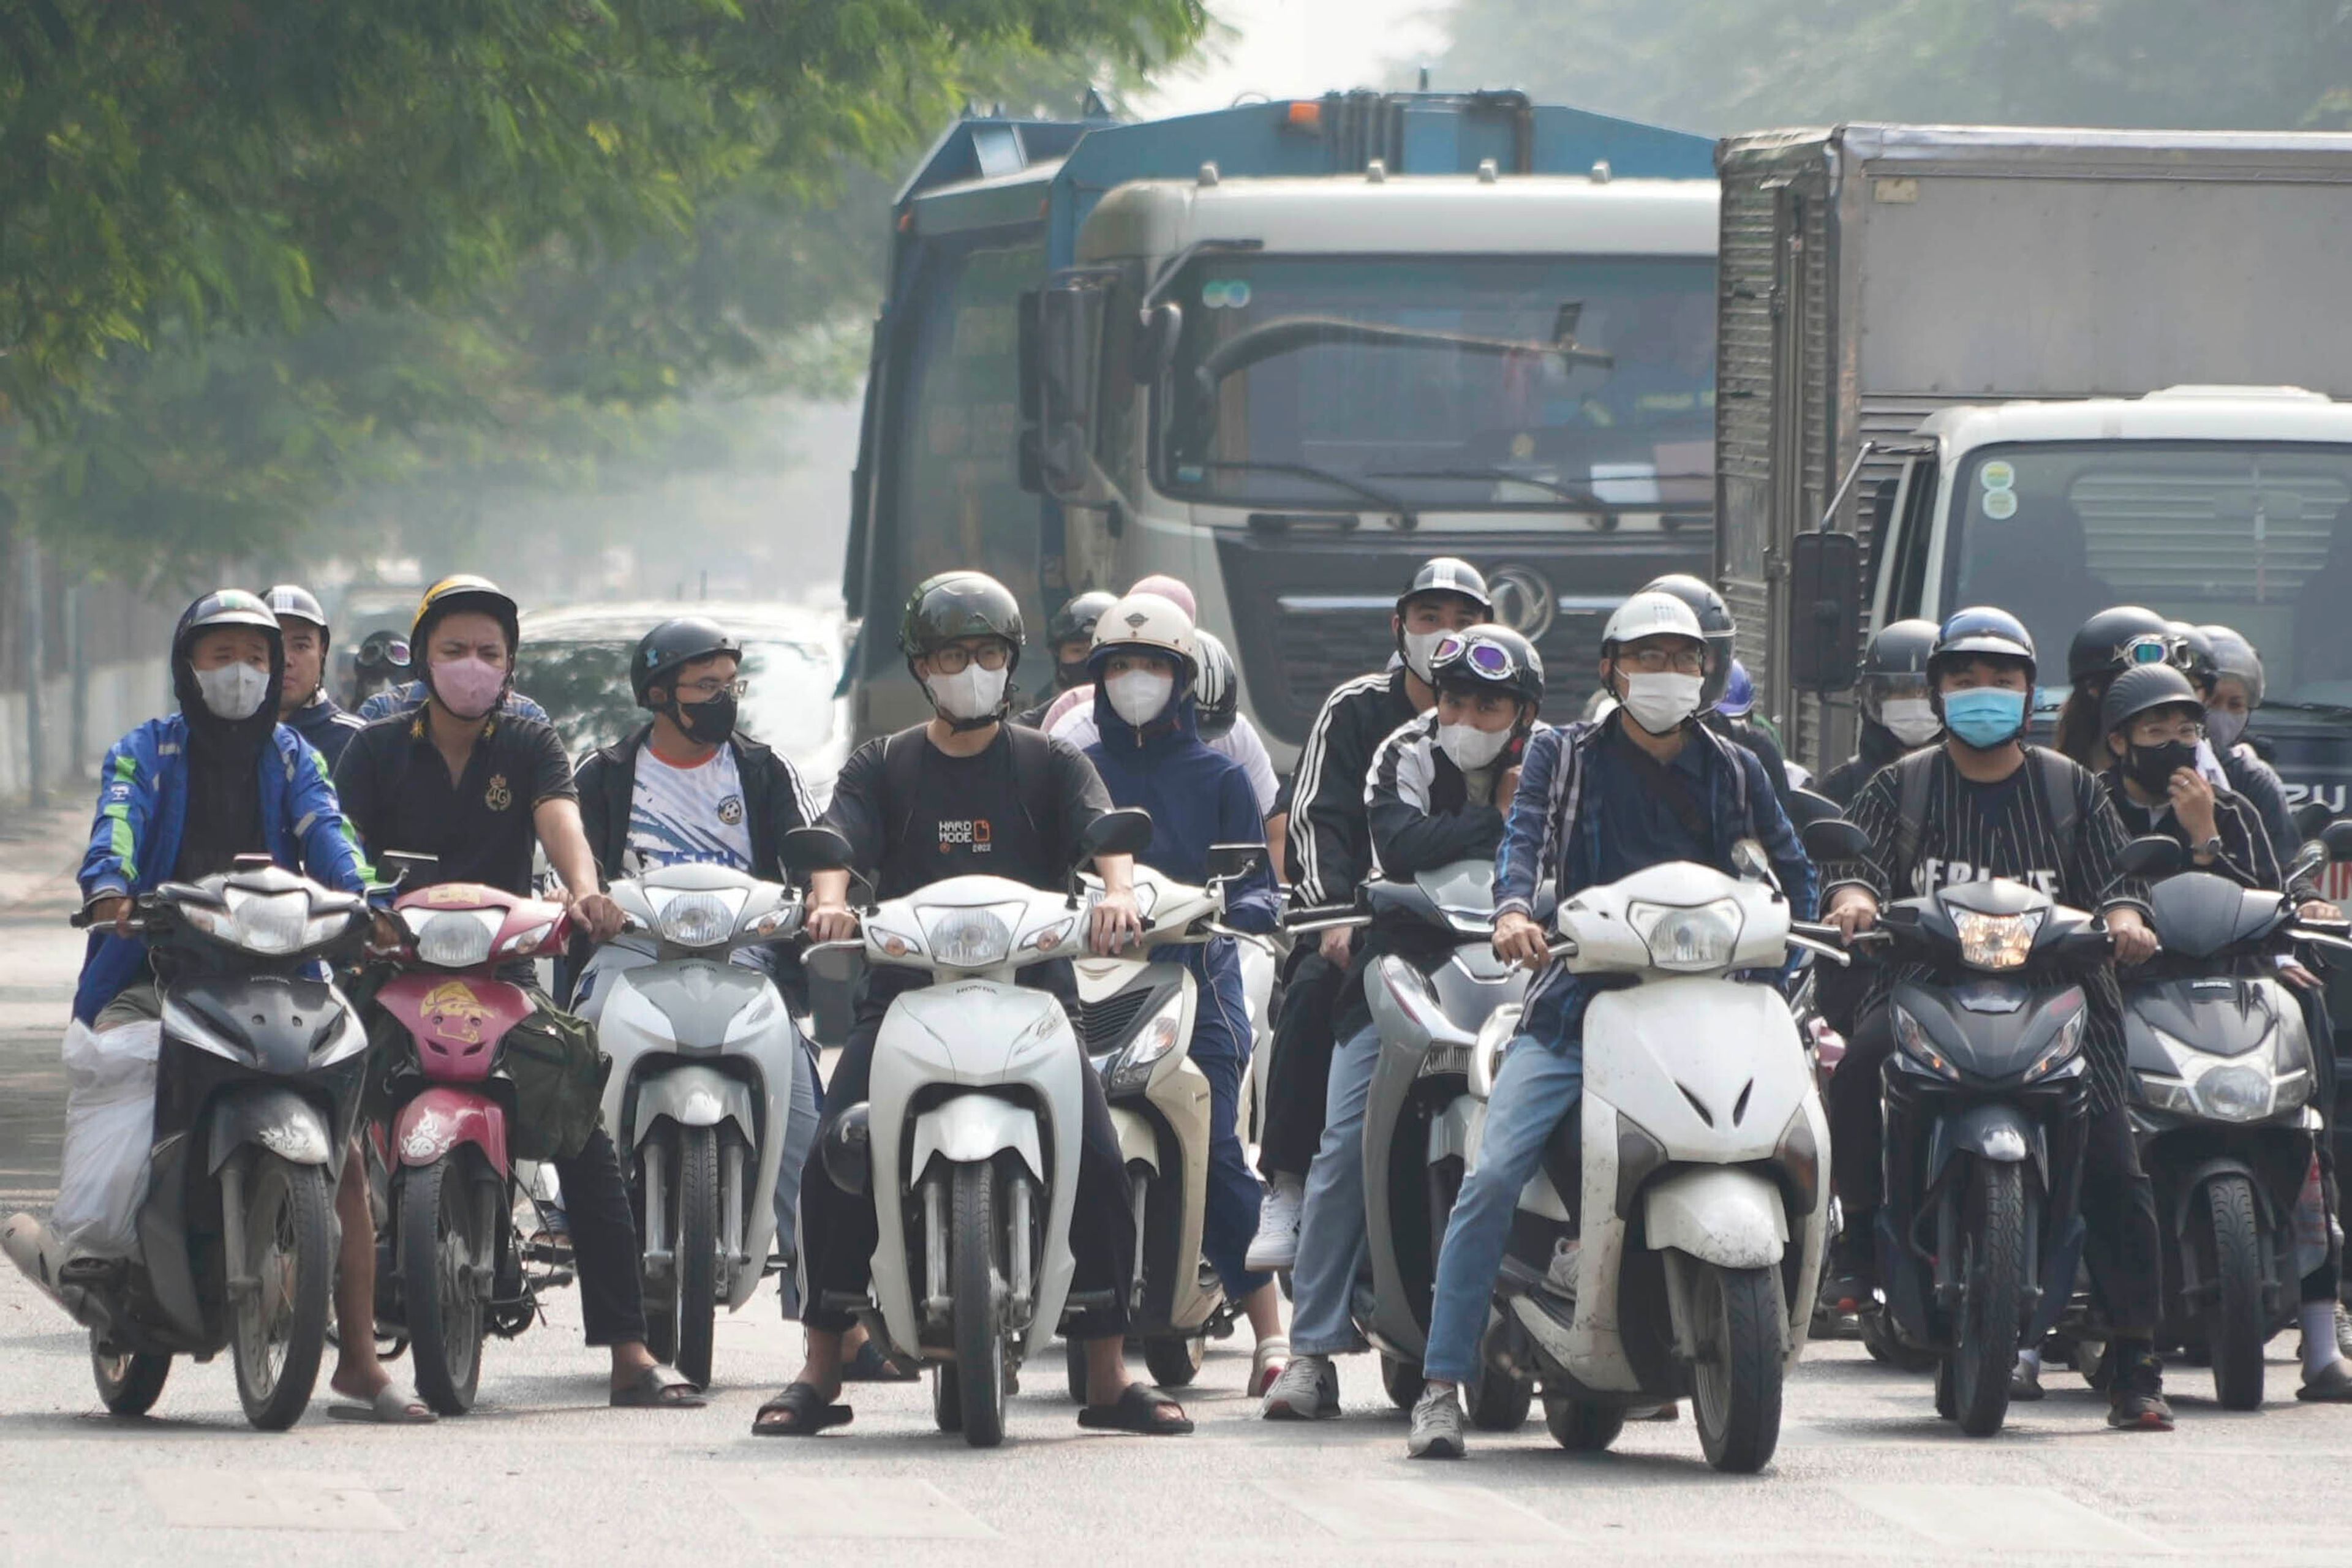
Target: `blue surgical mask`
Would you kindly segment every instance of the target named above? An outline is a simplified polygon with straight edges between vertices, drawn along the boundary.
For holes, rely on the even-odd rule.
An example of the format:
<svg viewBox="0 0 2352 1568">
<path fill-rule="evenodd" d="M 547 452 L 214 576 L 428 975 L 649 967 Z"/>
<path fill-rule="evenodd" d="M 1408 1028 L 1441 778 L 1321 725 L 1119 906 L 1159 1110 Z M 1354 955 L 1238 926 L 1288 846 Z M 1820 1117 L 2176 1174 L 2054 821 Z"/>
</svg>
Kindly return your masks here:
<svg viewBox="0 0 2352 1568">
<path fill-rule="evenodd" d="M 1981 750 L 1990 750 L 2018 737 L 2024 725 L 2027 698 L 2025 692 L 1998 688 L 1974 688 L 1945 694 L 1942 700 L 1946 730 L 1965 744 Z"/>
</svg>

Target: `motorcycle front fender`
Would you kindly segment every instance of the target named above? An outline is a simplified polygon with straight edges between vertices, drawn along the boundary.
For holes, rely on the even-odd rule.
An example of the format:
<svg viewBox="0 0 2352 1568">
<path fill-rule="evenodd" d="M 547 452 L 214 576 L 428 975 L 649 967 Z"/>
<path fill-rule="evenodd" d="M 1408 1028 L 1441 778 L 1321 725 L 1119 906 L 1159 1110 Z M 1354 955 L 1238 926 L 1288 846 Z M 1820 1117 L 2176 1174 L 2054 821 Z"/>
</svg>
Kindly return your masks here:
<svg viewBox="0 0 2352 1568">
<path fill-rule="evenodd" d="M 1045 1178 L 1036 1116 L 1029 1109 L 992 1094 L 968 1093 L 950 1098 L 915 1119 L 910 1136 L 910 1169 L 918 1184 L 934 1156 L 956 1164 L 983 1163 L 1006 1151 L 1017 1153 L 1033 1177 L 1042 1184 Z"/>
<path fill-rule="evenodd" d="M 683 1128 L 714 1127 L 731 1121 L 748 1146 L 758 1148 L 758 1118 L 751 1089 L 742 1081 L 705 1065 L 688 1064 L 672 1067 L 642 1079 L 637 1088 L 634 1121 L 629 1131 L 632 1148 L 640 1145 L 660 1121 L 667 1121 Z"/>
<path fill-rule="evenodd" d="M 1115 1105 L 1111 1110 L 1112 1122 L 1118 1136 L 1123 1169 L 1132 1168 L 1139 1164 L 1156 1175 L 1160 1172 L 1157 1131 L 1150 1118 L 1131 1109 Z"/>
<path fill-rule="evenodd" d="M 426 1089 L 400 1108 L 394 1121 L 389 1152 L 395 1168 L 423 1167 L 438 1161 L 460 1145 L 470 1144 L 479 1149 L 494 1173 L 503 1180 L 510 1171 L 503 1109 L 483 1096 L 448 1087 L 437 1086 Z"/>
<path fill-rule="evenodd" d="M 238 1150 L 250 1143 L 294 1164 L 339 1168 L 338 1152 L 325 1115 L 307 1099 L 285 1087 L 263 1086 L 237 1089 L 215 1100 L 208 1115 L 206 1173 L 215 1176 Z"/>
<path fill-rule="evenodd" d="M 2046 1187 L 2049 1177 L 2048 1149 L 2042 1130 L 2017 1106 L 1996 1101 L 1976 1104 L 1938 1120 L 1931 1131 L 1927 1166 L 1927 1184 L 1930 1188 L 1957 1154 L 1966 1152 L 1993 1163 L 2021 1163 L 2031 1159 Z"/>
<path fill-rule="evenodd" d="M 1777 1267 L 1789 1241 L 1785 1206 L 1779 1188 L 1769 1179 L 1744 1169 L 1696 1166 L 1675 1170 L 1650 1184 L 1643 1193 L 1645 1238 L 1652 1250 L 1675 1250 L 1721 1268 L 1738 1269 Z"/>
</svg>

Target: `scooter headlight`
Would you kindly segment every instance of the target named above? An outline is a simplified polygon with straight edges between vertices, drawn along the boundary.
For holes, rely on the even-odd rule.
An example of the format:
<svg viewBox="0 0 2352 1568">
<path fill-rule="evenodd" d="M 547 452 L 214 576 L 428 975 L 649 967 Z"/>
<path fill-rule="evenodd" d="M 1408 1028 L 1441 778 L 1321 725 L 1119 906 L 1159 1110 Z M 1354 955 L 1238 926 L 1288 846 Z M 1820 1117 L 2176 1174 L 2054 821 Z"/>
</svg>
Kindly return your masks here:
<svg viewBox="0 0 2352 1568">
<path fill-rule="evenodd" d="M 1727 967 L 1737 947 L 1744 921 L 1737 900 L 1726 899 L 1696 907 L 1680 907 L 1638 902 L 1628 905 L 1627 921 L 1648 948 L 1654 966 L 1665 970 L 1704 972 Z"/>
<path fill-rule="evenodd" d="M 662 940 L 681 947 L 700 948 L 720 945 L 731 937 L 748 893 L 746 889 L 711 890 L 675 890 L 660 903 L 656 912 L 657 929 Z"/>
<path fill-rule="evenodd" d="M 429 965 L 448 968 L 471 968 L 488 962 L 496 935 L 504 923 L 503 912 L 496 910 L 467 910 L 433 912 L 404 910 L 410 921 L 419 959 Z"/>
<path fill-rule="evenodd" d="M 943 909 L 919 911 L 926 944 L 934 959 L 942 964 L 968 968 L 984 968 L 1004 963 L 1011 955 L 1015 927 L 1025 906 L 1015 903 L 962 909 Z"/>
<path fill-rule="evenodd" d="M 1946 1059 L 1918 1021 L 1900 1004 L 1890 1004 L 1891 1017 L 1897 1042 L 1907 1057 L 1940 1078 L 1957 1082 L 1958 1071 Z"/>
<path fill-rule="evenodd" d="M 2046 911 L 2033 910 L 2016 914 L 2000 915 L 1949 909 L 1960 945 L 1962 962 L 1973 968 L 1998 972 L 2022 966 L 2026 962 Z"/>
<path fill-rule="evenodd" d="M 2220 1121 L 2246 1122 L 2262 1120 L 2271 1113 L 2273 1103 L 2273 1086 L 2267 1075 L 2253 1067 L 2235 1066 L 2207 1071 L 2193 1084 L 2193 1093 L 2205 1114 Z"/>
</svg>

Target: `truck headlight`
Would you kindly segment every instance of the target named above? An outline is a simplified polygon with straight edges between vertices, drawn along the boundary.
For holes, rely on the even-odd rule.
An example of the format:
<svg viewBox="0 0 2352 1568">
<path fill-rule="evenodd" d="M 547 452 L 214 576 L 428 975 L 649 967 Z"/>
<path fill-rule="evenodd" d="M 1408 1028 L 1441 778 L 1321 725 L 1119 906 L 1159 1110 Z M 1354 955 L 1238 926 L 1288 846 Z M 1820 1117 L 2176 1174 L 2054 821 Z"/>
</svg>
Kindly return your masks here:
<svg viewBox="0 0 2352 1568">
<path fill-rule="evenodd" d="M 1719 969 L 1728 965 L 1744 923 L 1738 901 L 1728 898 L 1696 907 L 1680 907 L 1638 902 L 1628 905 L 1627 921 L 1648 948 L 1653 964 L 1661 969 L 1699 972 Z"/>
</svg>

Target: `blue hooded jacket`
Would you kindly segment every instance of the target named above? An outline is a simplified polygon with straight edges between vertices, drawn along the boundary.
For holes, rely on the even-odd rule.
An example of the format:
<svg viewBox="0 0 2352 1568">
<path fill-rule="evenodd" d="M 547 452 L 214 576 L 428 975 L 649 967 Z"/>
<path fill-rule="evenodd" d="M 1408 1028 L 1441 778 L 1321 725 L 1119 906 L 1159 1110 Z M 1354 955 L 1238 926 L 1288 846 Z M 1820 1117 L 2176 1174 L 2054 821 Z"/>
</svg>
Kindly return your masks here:
<svg viewBox="0 0 2352 1568">
<path fill-rule="evenodd" d="M 1197 886 L 1206 881 L 1209 848 L 1215 844 L 1263 844 L 1265 826 L 1244 768 L 1200 742 L 1193 694 L 1180 684 L 1166 716 L 1139 731 L 1119 717 L 1110 703 L 1097 654 L 1095 709 L 1099 739 L 1087 750 L 1116 805 L 1145 808 L 1154 823 L 1151 846 L 1139 859 L 1172 879 Z M 1251 1048 L 1237 954 L 1228 938 L 1204 944 L 1172 947 L 1163 956 L 1185 963 L 1220 1005 L 1197 1009 L 1192 1054 L 1246 1056 Z M 1263 857 L 1255 869 L 1228 887 L 1225 922 L 1239 931 L 1271 931 L 1278 921 L 1278 899 L 1270 867 Z"/>
<path fill-rule="evenodd" d="M 139 725 L 110 748 L 101 767 L 98 813 L 78 879 L 86 901 L 103 896 L 145 894 L 170 878 L 179 858 L 187 806 L 187 721 L 177 712 Z M 322 757 L 292 729 L 277 725 L 257 770 L 259 819 L 268 852 L 278 864 L 341 891 L 362 892 L 373 875 L 341 813 Z M 74 1017 L 86 1024 L 138 976 L 147 960 L 146 942 L 92 929 L 74 1005 Z"/>
</svg>

